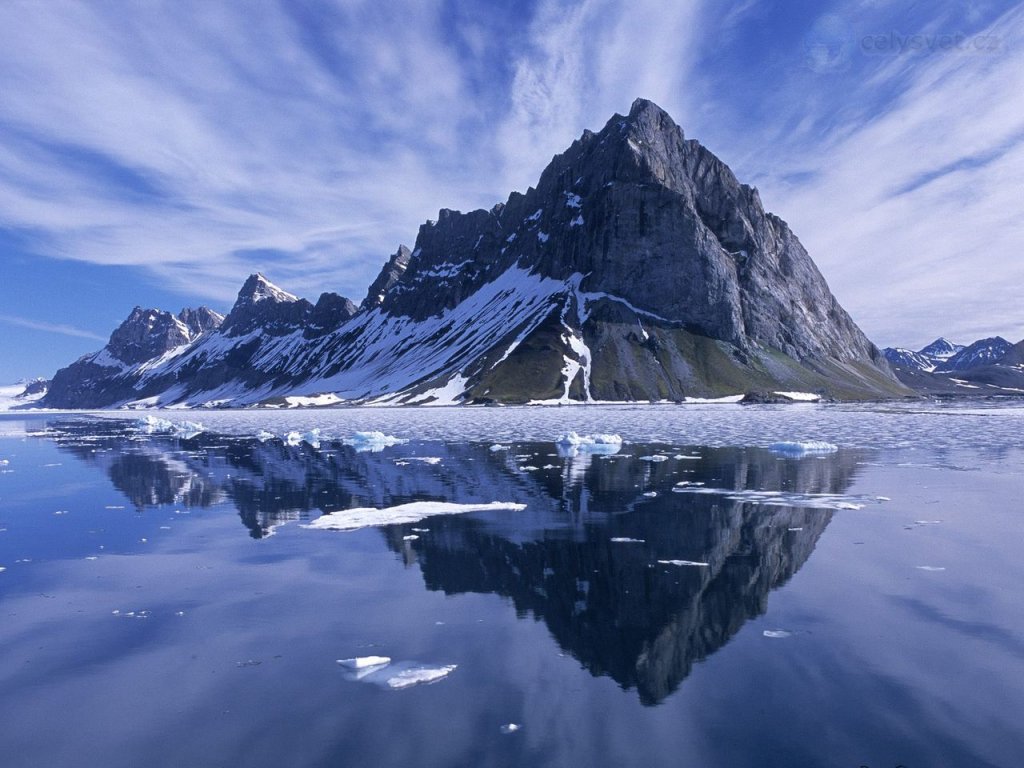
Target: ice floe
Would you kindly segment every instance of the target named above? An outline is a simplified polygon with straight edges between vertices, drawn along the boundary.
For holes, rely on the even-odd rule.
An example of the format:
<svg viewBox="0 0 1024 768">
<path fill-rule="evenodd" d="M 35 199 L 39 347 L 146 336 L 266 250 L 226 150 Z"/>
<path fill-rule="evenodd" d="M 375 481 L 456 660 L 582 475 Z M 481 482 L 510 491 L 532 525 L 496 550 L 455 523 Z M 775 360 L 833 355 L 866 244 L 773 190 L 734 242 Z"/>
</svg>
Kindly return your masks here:
<svg viewBox="0 0 1024 768">
<path fill-rule="evenodd" d="M 379 431 L 357 431 L 350 437 L 344 440 L 345 444 L 353 446 L 357 452 L 378 452 L 383 450 L 384 448 L 405 443 L 408 440 L 398 438 Z"/>
<path fill-rule="evenodd" d="M 614 537 L 609 540 L 614 543 L 645 543 L 645 539 L 639 539 L 627 537 Z"/>
<path fill-rule="evenodd" d="M 525 504 L 499 501 L 475 504 L 465 504 L 446 502 L 423 501 L 409 503 L 381 509 L 369 507 L 335 511 L 319 517 L 303 527 L 311 529 L 350 531 L 366 527 L 405 523 L 414 523 L 432 516 L 440 515 L 499 510 L 520 511 L 526 508 Z"/>
<path fill-rule="evenodd" d="M 705 562 L 675 559 L 668 560 L 657 560 L 658 564 L 666 565 L 679 566 L 704 567 L 709 567 L 709 563 Z"/>
<path fill-rule="evenodd" d="M 792 632 L 785 630 L 777 629 L 775 630 L 764 630 L 762 634 L 764 637 L 778 639 L 790 637 L 792 634 Z"/>
<path fill-rule="evenodd" d="M 822 441 L 782 441 L 776 442 L 769 446 L 769 450 L 773 452 L 790 456 L 800 456 L 814 454 L 826 454 L 838 451 L 838 447 L 834 444 Z"/>
<path fill-rule="evenodd" d="M 338 659 L 336 663 L 350 669 L 362 669 L 370 667 L 377 667 L 390 664 L 392 658 L 385 656 L 380 656 L 373 655 L 369 656 L 349 658 L 345 659 Z"/>
<path fill-rule="evenodd" d="M 837 494 L 741 490 L 702 487 L 701 483 L 688 483 L 684 481 L 673 488 L 673 492 L 724 496 L 727 500 L 758 504 L 764 506 L 775 506 L 845 510 L 861 510 L 865 505 L 880 503 L 876 496 L 848 496 Z"/>
<path fill-rule="evenodd" d="M 378 685 L 382 687 L 394 690 L 406 689 L 418 685 L 435 683 L 444 679 L 456 669 L 458 665 L 430 665 L 409 661 L 392 663 L 390 657 L 380 656 L 369 656 L 349 659 L 340 659 L 337 663 L 349 671 L 349 679 Z"/>
<path fill-rule="evenodd" d="M 920 565 L 915 567 L 919 570 L 930 572 L 937 572 L 946 571 L 945 567 L 924 565 Z"/>
<path fill-rule="evenodd" d="M 503 724 L 500 728 L 500 732 L 503 734 L 511 734 L 518 731 L 523 727 L 519 724 L 515 723 L 509 723 Z"/>
<path fill-rule="evenodd" d="M 507 451 L 511 449 L 511 447 L 507 445 L 498 444 L 494 444 L 489 447 L 490 452 L 494 452 Z"/>
<path fill-rule="evenodd" d="M 580 435 L 573 431 L 559 437 L 555 442 L 559 455 L 571 457 L 575 456 L 579 453 L 608 454 L 614 454 L 621 450 L 622 438 L 616 434 L 600 434 Z"/>
<path fill-rule="evenodd" d="M 175 422 L 150 415 L 146 415 L 136 421 L 136 427 L 145 434 L 168 434 L 186 438 L 195 436 L 205 431 L 204 425 L 198 422 L 185 421 Z"/>
<path fill-rule="evenodd" d="M 665 462 L 670 458 L 668 456 L 659 454 L 654 455 L 642 456 L 638 460 L 645 461 L 655 463 Z"/>
</svg>

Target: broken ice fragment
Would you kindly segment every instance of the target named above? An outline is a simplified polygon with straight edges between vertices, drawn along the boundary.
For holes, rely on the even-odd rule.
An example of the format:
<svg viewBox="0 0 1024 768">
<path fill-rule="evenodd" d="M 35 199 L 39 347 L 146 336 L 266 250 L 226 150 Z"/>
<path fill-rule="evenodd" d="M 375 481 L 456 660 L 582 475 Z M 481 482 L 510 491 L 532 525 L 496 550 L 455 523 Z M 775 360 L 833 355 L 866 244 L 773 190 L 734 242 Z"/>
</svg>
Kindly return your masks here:
<svg viewBox="0 0 1024 768">
<path fill-rule="evenodd" d="M 930 572 L 937 572 L 946 571 L 945 567 L 934 566 L 924 565 L 915 566 L 917 569 Z"/>
<path fill-rule="evenodd" d="M 448 665 L 436 667 L 414 665 L 400 671 L 387 679 L 386 684 L 390 689 L 403 689 L 421 684 L 429 684 L 437 682 L 445 678 L 456 669 L 458 665 Z"/>
<path fill-rule="evenodd" d="M 707 567 L 710 565 L 706 562 L 672 559 L 674 560 L 658 560 L 657 563 L 665 565 L 701 567 Z"/>
<path fill-rule="evenodd" d="M 772 444 L 769 448 L 771 452 L 797 457 L 810 454 L 819 454 L 832 453 L 838 451 L 838 446 L 827 442 L 819 441 L 780 441 Z"/>
<path fill-rule="evenodd" d="M 793 634 L 789 631 L 779 629 L 777 630 L 764 630 L 762 634 L 764 637 L 771 638 L 784 638 L 789 637 Z"/>
<path fill-rule="evenodd" d="M 500 510 L 520 511 L 526 508 L 525 504 L 502 502 L 495 502 L 475 504 L 463 504 L 444 502 L 413 502 L 383 509 L 369 508 L 359 508 L 335 511 L 322 516 L 302 527 L 310 529 L 319 529 L 349 531 L 371 526 L 418 522 L 428 517 L 437 515 Z"/>
<path fill-rule="evenodd" d="M 609 540 L 614 543 L 645 543 L 645 539 L 640 539 L 625 537 L 614 537 Z"/>
<path fill-rule="evenodd" d="M 336 663 L 350 669 L 363 669 L 371 667 L 378 667 L 390 664 L 392 658 L 384 656 L 368 656 L 364 657 L 359 657 L 344 659 L 338 659 Z"/>
<path fill-rule="evenodd" d="M 502 734 L 510 734 L 520 730 L 522 726 L 520 724 L 512 723 L 508 723 L 501 726 L 500 730 Z"/>
</svg>

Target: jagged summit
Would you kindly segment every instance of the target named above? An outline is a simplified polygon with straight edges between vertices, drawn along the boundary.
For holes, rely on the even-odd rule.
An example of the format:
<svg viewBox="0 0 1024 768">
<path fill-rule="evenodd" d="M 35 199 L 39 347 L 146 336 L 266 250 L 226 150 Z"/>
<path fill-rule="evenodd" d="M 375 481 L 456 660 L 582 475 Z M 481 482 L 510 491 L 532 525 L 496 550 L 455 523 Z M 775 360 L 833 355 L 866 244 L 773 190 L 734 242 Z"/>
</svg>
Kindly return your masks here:
<svg viewBox="0 0 1024 768">
<path fill-rule="evenodd" d="M 948 359 L 965 348 L 964 345 L 957 344 L 949 341 L 943 337 L 936 338 L 936 340 L 919 350 L 918 353 L 927 357 L 943 360 Z"/>
<path fill-rule="evenodd" d="M 873 397 L 906 394 L 879 353 L 834 298 L 806 251 L 783 220 L 765 211 L 756 190 L 739 182 L 725 163 L 691 138 L 656 103 L 638 98 L 627 115 L 614 115 L 598 133 L 587 131 L 543 170 L 536 185 L 490 208 L 463 213 L 445 209 L 419 229 L 413 249 L 399 246 L 370 287 L 359 309 L 337 294 L 323 294 L 315 306 L 273 285 L 261 274 L 250 275 L 222 326 L 164 365 L 115 370 L 87 397 L 89 406 L 139 401 L 246 404 L 293 394 L 331 393 L 348 401 L 430 402 L 656 400 L 727 395 L 753 390 L 818 392 L 838 397 Z"/>
<path fill-rule="evenodd" d="M 261 273 L 254 273 L 249 276 L 243 285 L 238 294 L 235 306 L 259 303 L 263 301 L 270 301 L 276 303 L 289 303 L 297 301 L 298 297 L 280 288 L 272 283 Z"/>
</svg>

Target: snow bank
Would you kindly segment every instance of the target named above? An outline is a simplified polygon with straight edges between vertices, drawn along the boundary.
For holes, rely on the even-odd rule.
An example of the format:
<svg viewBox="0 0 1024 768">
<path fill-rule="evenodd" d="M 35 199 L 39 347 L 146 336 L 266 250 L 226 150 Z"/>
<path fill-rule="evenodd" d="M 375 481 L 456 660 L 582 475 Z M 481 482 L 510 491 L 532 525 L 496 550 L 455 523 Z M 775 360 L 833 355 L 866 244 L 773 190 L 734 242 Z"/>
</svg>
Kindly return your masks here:
<svg viewBox="0 0 1024 768">
<path fill-rule="evenodd" d="M 832 453 L 838 451 L 838 446 L 831 443 L 820 441 L 806 441 L 802 442 L 794 441 L 783 441 L 774 443 L 769 448 L 771 452 L 792 456 L 800 456 L 812 454 L 823 454 Z"/>
<path fill-rule="evenodd" d="M 803 402 L 816 402 L 821 400 L 821 395 L 813 393 L 794 391 L 777 391 L 772 394 L 774 394 L 789 398 L 794 401 Z"/>
<path fill-rule="evenodd" d="M 417 522 L 432 516 L 450 514 L 459 514 L 472 512 L 501 510 L 520 511 L 526 508 L 525 504 L 494 501 L 489 503 L 465 504 L 445 502 L 414 502 L 381 509 L 373 508 L 357 508 L 333 512 L 324 515 L 303 527 L 313 529 L 347 531 L 355 530 L 366 527 Z"/>
</svg>

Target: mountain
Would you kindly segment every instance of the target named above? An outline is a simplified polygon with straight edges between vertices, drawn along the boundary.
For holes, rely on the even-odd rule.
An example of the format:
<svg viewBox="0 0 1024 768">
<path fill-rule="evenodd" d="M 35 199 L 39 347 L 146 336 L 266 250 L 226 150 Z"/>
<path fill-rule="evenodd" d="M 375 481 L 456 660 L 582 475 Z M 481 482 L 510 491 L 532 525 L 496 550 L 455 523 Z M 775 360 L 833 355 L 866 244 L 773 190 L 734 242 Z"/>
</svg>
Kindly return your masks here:
<svg viewBox="0 0 1024 768">
<path fill-rule="evenodd" d="M 1000 362 L 1014 345 L 1000 337 L 993 337 L 979 340 L 958 351 L 936 367 L 935 371 L 947 373 L 960 372 Z"/>
<path fill-rule="evenodd" d="M 978 340 L 967 346 L 951 343 L 942 337 L 916 352 L 900 348 L 886 348 L 883 353 L 902 382 L 910 388 L 929 394 L 986 395 L 1007 394 L 1018 395 L 1024 393 L 1024 341 L 1014 345 L 1001 337 L 997 336 Z"/>
<path fill-rule="evenodd" d="M 818 392 L 843 399 L 908 395 L 883 357 L 840 306 L 798 239 L 781 219 L 765 211 L 756 190 L 739 182 L 723 162 L 683 132 L 661 108 L 639 98 L 627 116 L 615 115 L 598 134 L 588 130 L 544 170 L 537 185 L 490 209 L 462 213 L 442 208 L 437 219 L 421 226 L 413 250 L 401 246 L 384 266 L 358 310 L 346 298 L 326 293 L 315 306 L 271 284 L 261 275 L 250 276 L 222 325 L 168 351 L 162 326 L 154 325 L 152 342 L 135 341 L 140 353 L 125 360 L 111 346 L 60 371 L 46 403 L 54 407 L 92 407 L 139 404 L 241 405 L 284 402 L 281 398 L 331 393 L 335 401 L 404 403 L 653 400 L 730 395 L 750 390 Z M 140 360 L 150 342 L 155 356 Z"/>
<path fill-rule="evenodd" d="M 919 354 L 935 361 L 943 361 L 947 360 L 965 348 L 964 345 L 956 344 L 947 340 L 943 337 L 940 337 L 930 344 L 919 350 Z"/>
</svg>

